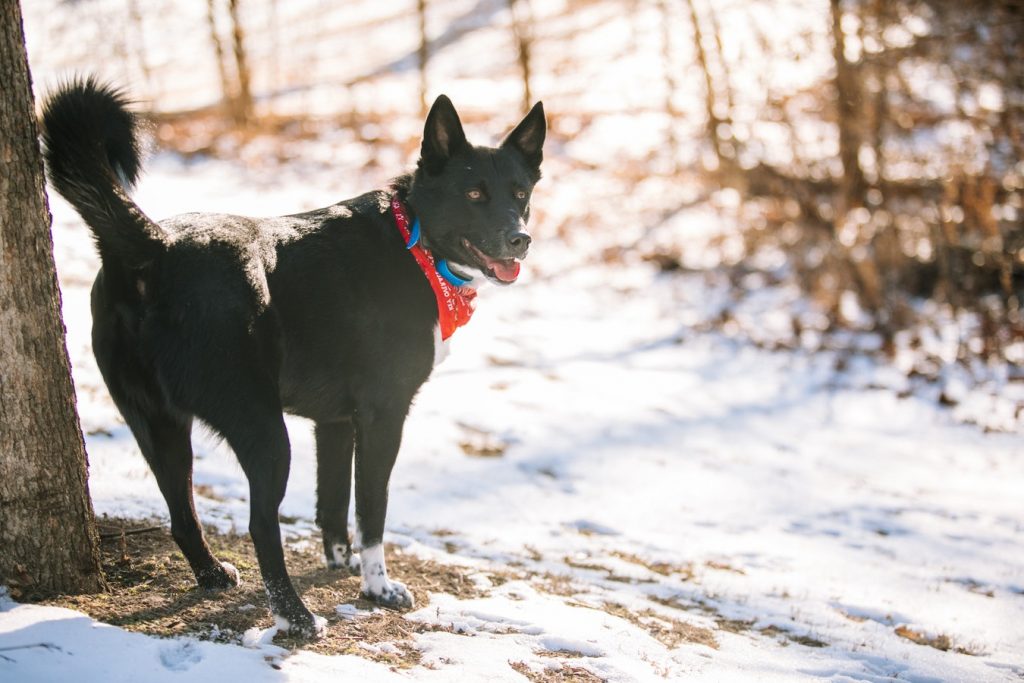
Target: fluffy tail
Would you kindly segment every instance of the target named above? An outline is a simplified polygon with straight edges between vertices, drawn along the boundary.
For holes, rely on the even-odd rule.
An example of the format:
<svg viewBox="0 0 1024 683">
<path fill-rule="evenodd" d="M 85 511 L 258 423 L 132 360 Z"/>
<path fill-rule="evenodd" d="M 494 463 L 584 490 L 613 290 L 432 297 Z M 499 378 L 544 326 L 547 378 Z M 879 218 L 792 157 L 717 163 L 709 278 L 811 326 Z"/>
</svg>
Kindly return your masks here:
<svg viewBox="0 0 1024 683">
<path fill-rule="evenodd" d="M 137 179 L 140 169 L 140 148 L 136 118 L 127 108 L 128 101 L 122 92 L 90 77 L 67 82 L 47 99 L 43 112 L 43 141 L 50 180 L 59 193 L 71 203 L 92 230 L 105 263 L 112 259 L 130 268 L 144 267 L 163 249 L 161 230 L 126 194 Z"/>
</svg>

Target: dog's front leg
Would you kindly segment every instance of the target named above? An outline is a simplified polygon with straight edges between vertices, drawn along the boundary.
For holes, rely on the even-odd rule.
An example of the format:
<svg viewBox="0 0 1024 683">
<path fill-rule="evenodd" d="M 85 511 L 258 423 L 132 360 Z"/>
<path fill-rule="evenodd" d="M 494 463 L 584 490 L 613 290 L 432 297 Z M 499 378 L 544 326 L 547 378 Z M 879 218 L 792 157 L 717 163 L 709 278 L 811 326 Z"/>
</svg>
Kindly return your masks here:
<svg viewBox="0 0 1024 683">
<path fill-rule="evenodd" d="M 327 565 L 332 569 L 343 569 L 358 575 L 360 568 L 359 556 L 353 555 L 348 533 L 348 517 L 352 477 L 352 467 L 354 440 L 354 425 L 351 419 L 338 422 L 318 422 L 315 429 L 317 466 L 317 491 L 316 520 L 322 531 L 324 553 Z"/>
<path fill-rule="evenodd" d="M 362 593 L 366 597 L 387 607 L 413 607 L 413 596 L 403 584 L 388 578 L 382 542 L 387 504 L 389 479 L 400 446 L 402 431 L 408 407 L 406 402 L 401 409 L 359 409 L 356 416 L 356 435 L 355 469 L 357 530 L 355 544 L 361 555 L 362 571 Z"/>
</svg>

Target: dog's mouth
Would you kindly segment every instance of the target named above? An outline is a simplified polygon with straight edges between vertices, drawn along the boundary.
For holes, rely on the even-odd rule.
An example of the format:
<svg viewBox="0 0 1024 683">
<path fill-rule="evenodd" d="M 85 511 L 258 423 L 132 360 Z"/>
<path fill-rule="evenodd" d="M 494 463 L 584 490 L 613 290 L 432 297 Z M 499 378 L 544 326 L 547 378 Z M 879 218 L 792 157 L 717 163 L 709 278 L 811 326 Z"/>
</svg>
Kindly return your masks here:
<svg viewBox="0 0 1024 683">
<path fill-rule="evenodd" d="M 520 261 L 514 258 L 500 259 L 492 258 L 475 246 L 468 239 L 462 238 L 462 244 L 468 253 L 477 263 L 473 264 L 489 277 L 503 284 L 510 284 L 516 281 L 520 272 Z"/>
</svg>

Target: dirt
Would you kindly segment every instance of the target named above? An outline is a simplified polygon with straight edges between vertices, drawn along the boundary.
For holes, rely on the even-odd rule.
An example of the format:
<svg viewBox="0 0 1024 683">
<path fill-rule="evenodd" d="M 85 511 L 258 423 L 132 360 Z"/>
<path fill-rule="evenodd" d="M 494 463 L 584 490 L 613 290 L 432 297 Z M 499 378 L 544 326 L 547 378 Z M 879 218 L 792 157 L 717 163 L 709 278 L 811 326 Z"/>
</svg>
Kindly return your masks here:
<svg viewBox="0 0 1024 683">
<path fill-rule="evenodd" d="M 600 557 L 597 562 L 589 561 L 592 558 L 576 558 L 567 556 L 562 559 L 564 564 L 575 569 L 579 569 L 588 571 L 601 572 L 605 574 L 604 579 L 607 580 L 627 584 L 647 584 L 656 583 L 654 579 L 638 578 L 617 573 L 612 569 L 600 563 Z"/>
<path fill-rule="evenodd" d="M 134 631 L 162 637 L 190 635 L 203 639 L 237 643 L 249 627 L 267 628 L 273 625 L 250 537 L 239 534 L 219 534 L 207 529 L 206 537 L 217 557 L 238 567 L 243 585 L 230 591 L 214 592 L 197 589 L 190 569 L 165 526 L 153 521 L 101 519 L 103 565 L 110 592 L 96 595 L 60 596 L 44 603 L 79 610 L 100 621 Z M 440 627 L 406 620 L 399 611 L 383 609 L 359 596 L 360 578 L 326 568 L 320 557 L 318 538 L 297 548 L 286 547 L 286 561 L 295 586 L 308 608 L 329 620 L 325 635 L 311 644 L 280 635 L 273 642 L 288 649 L 301 648 L 325 654 L 354 654 L 400 667 L 415 666 L 420 654 L 412 645 L 412 635 Z M 469 575 L 477 570 L 423 560 L 390 546 L 385 548 L 389 569 L 404 579 L 420 607 L 429 604 L 429 591 L 442 592 L 467 600 L 482 595 Z M 335 606 L 348 603 L 369 614 L 346 620 L 335 612 Z M 373 651 L 362 646 L 391 642 L 397 652 Z M 144 528 L 144 533 L 130 533 Z"/>
<path fill-rule="evenodd" d="M 670 563 L 653 561 L 647 560 L 634 554 L 618 551 L 613 551 L 611 555 L 624 561 L 642 566 L 654 573 L 667 577 L 677 575 L 683 580 L 691 580 L 695 577 L 693 566 L 688 564 L 686 565 L 675 565 Z"/>
<path fill-rule="evenodd" d="M 763 635 L 775 637 L 782 640 L 784 644 L 787 642 L 793 642 L 807 647 L 818 648 L 827 647 L 828 643 L 808 635 L 794 633 L 794 632 L 772 625 L 766 627 L 757 629 L 757 632 Z"/>
<path fill-rule="evenodd" d="M 540 671 L 532 669 L 524 662 L 510 662 L 510 667 L 534 683 L 554 683 L 571 682 L 594 683 L 604 683 L 605 680 L 585 668 L 562 663 L 552 668 L 546 668 Z"/>
<path fill-rule="evenodd" d="M 654 638 L 670 649 L 678 647 L 686 643 L 699 644 L 718 649 L 718 643 L 713 631 L 707 628 L 698 626 L 646 609 L 637 611 L 617 603 L 605 603 L 603 611 L 628 621 L 646 631 Z"/>
<path fill-rule="evenodd" d="M 917 644 L 934 648 L 943 651 L 950 651 L 971 656 L 977 656 L 984 653 L 979 648 L 973 645 L 962 645 L 955 643 L 951 637 L 945 634 L 930 635 L 904 625 L 899 625 L 894 630 L 896 635 Z"/>
</svg>

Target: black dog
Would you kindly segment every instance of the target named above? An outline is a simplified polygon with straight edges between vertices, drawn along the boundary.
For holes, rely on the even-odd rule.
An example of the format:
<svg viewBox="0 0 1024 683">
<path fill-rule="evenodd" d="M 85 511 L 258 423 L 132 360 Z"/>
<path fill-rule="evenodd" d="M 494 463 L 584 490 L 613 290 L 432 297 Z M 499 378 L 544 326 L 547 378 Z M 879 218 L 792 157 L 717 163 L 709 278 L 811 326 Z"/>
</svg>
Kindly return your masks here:
<svg viewBox="0 0 1024 683">
<path fill-rule="evenodd" d="M 361 553 L 362 593 L 384 605 L 409 608 L 414 600 L 403 584 L 388 579 L 382 545 L 389 481 L 411 400 L 431 372 L 447 337 L 471 312 L 472 286 L 486 278 L 505 285 L 515 280 L 531 239 L 525 231 L 531 191 L 538 179 L 547 124 L 539 102 L 497 149 L 470 145 L 450 99 L 440 96 L 429 111 L 417 170 L 395 180 L 392 186 L 304 214 L 266 218 L 196 213 L 154 222 L 127 196 L 141 169 L 136 120 L 120 92 L 90 79 L 64 85 L 46 103 L 42 122 L 51 184 L 74 206 L 94 233 L 103 265 L 92 289 L 93 348 L 106 384 L 152 470 L 169 508 L 172 533 L 202 588 L 217 589 L 237 585 L 238 571 L 215 558 L 205 540 L 193 506 L 191 424 L 197 417 L 225 438 L 236 454 L 249 481 L 251 502 L 250 530 L 273 614 L 297 635 L 314 636 L 323 624 L 303 606 L 285 568 L 278 516 L 289 473 L 290 452 L 283 411 L 314 419 L 318 465 L 316 514 L 329 566 L 357 570 Z M 354 452 L 357 531 L 350 543 L 347 524 Z"/>
</svg>

